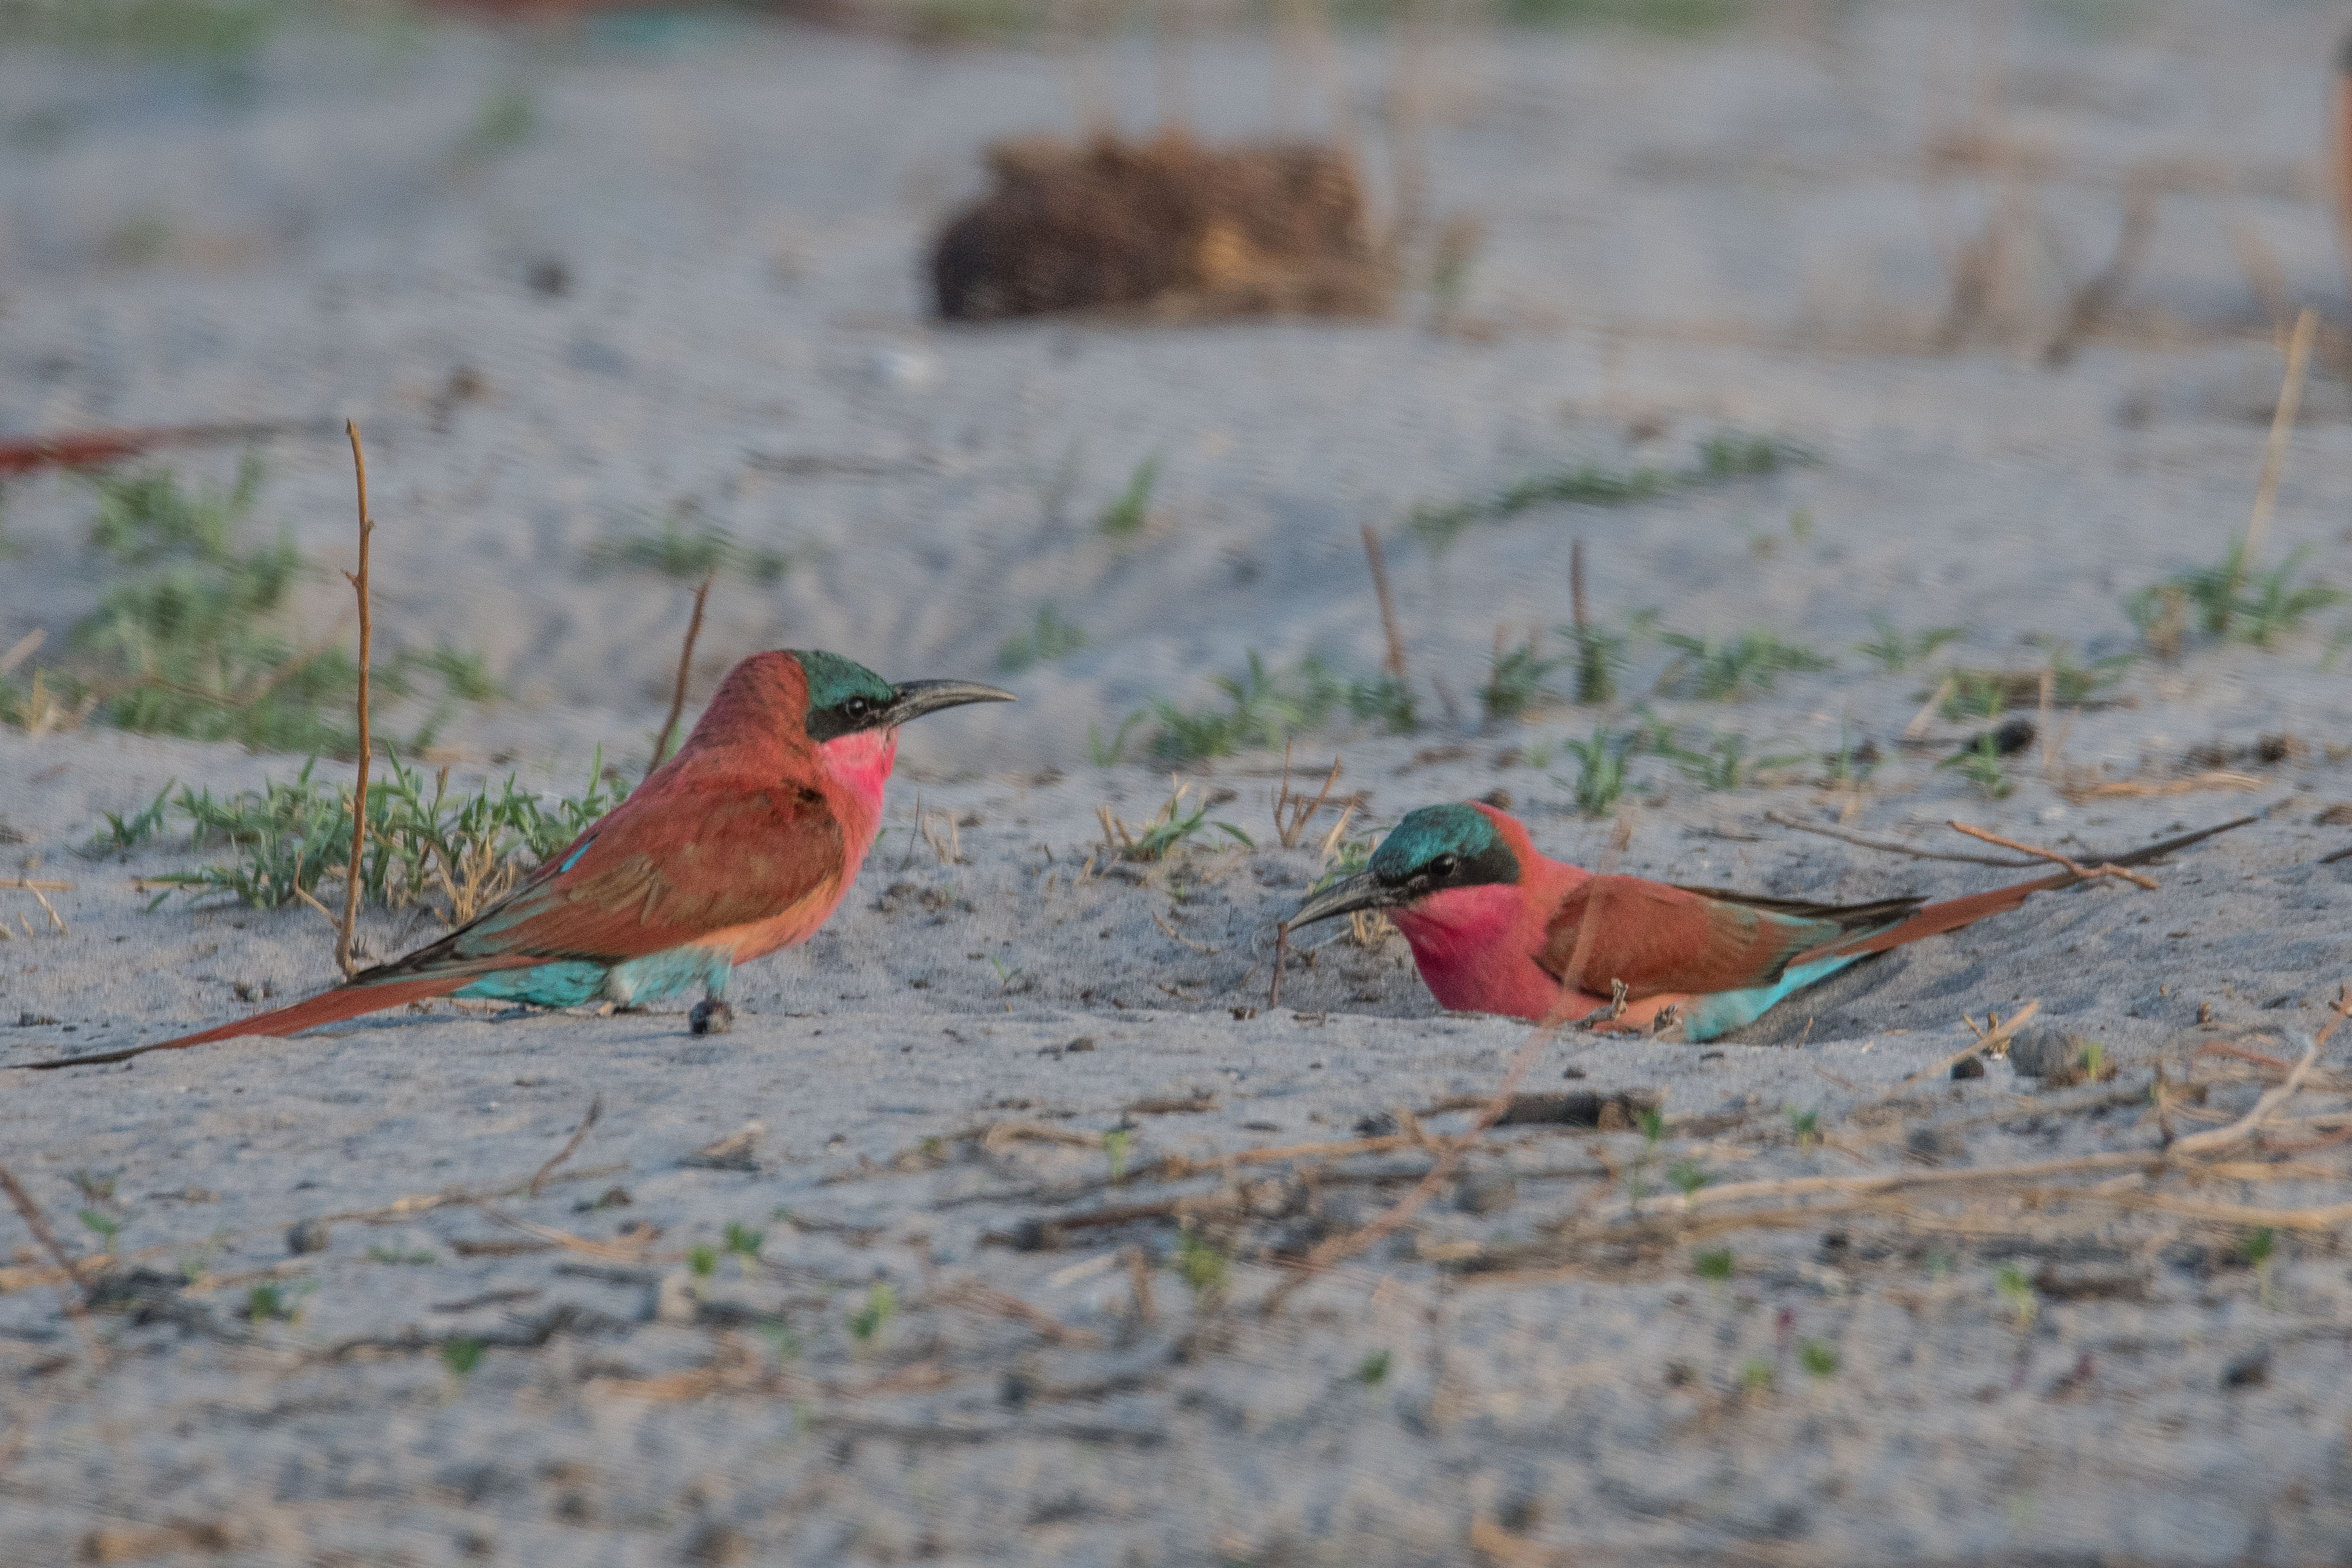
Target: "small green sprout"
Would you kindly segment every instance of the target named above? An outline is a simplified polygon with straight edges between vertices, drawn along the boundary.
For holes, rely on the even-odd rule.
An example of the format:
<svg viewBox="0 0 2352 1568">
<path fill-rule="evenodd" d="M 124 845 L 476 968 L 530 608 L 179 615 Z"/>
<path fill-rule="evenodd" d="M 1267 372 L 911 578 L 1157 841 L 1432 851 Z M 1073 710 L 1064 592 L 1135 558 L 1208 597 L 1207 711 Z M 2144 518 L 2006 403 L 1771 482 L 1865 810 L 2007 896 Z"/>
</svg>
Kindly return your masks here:
<svg viewBox="0 0 2352 1568">
<path fill-rule="evenodd" d="M 2276 1232 L 2272 1226 L 2263 1226 L 2252 1231 L 2242 1245 L 2243 1256 L 2255 1270 L 2258 1281 L 2260 1305 L 2266 1310 L 2275 1309 L 2275 1296 L 2273 1275 L 2276 1245 Z"/>
<path fill-rule="evenodd" d="M 1122 1182 L 1125 1174 L 1133 1129 L 1122 1126 L 1108 1130 L 1102 1135 L 1102 1144 L 1108 1162 L 1110 1180 L 1113 1185 Z"/>
<path fill-rule="evenodd" d="M 445 1342 L 441 1348 L 442 1359 L 451 1373 L 461 1381 L 467 1379 L 479 1363 L 486 1350 L 484 1341 L 472 1336 L 456 1336 Z"/>
<path fill-rule="evenodd" d="M 894 1291 L 888 1282 L 877 1281 L 869 1287 L 864 1305 L 848 1318 L 847 1326 L 854 1339 L 862 1344 L 870 1343 L 895 1317 L 898 1309 Z"/>
<path fill-rule="evenodd" d="M 1607 816 L 1614 808 L 1624 788 L 1626 758 L 1631 744 L 1626 737 L 1611 735 L 1604 728 L 1597 727 L 1589 740 L 1564 740 L 1561 743 L 1562 752 L 1577 759 L 1580 773 L 1572 786 L 1577 808 L 1587 816 Z"/>
<path fill-rule="evenodd" d="M 1101 515 L 1097 525 L 1101 532 L 1112 538 L 1126 538 L 1141 531 L 1150 520 L 1151 501 L 1162 463 L 1162 455 L 1155 451 L 1138 466 L 1124 490 Z"/>
<path fill-rule="evenodd" d="M 707 1244 L 697 1244 L 688 1250 L 688 1261 L 690 1271 L 698 1279 L 708 1279 L 715 1274 L 719 1258 L 719 1250 Z"/>
<path fill-rule="evenodd" d="M 1769 1363 L 1761 1357 L 1748 1359 L 1741 1370 L 1741 1383 L 1748 1392 L 1758 1394 L 1771 1392 L 1775 1382 L 1775 1373 Z"/>
<path fill-rule="evenodd" d="M 738 1221 L 731 1221 L 727 1224 L 724 1233 L 725 1251 L 739 1257 L 746 1265 L 758 1260 L 765 1237 L 765 1232 Z"/>
<path fill-rule="evenodd" d="M 394 1247 L 377 1246 L 371 1247 L 366 1255 L 367 1260 L 377 1263 L 391 1265 L 432 1266 L 437 1263 L 436 1256 L 429 1249 L 404 1250 Z"/>
<path fill-rule="evenodd" d="M 1727 1283 L 1736 1273 L 1736 1255 L 1730 1248 L 1717 1248 L 1699 1252 L 1694 1257 L 1694 1268 L 1698 1276 L 1708 1283 L 1712 1290 Z"/>
<path fill-rule="evenodd" d="M 1800 1346 L 1799 1360 L 1805 1371 L 1815 1377 L 1826 1380 L 1834 1376 L 1841 1368 L 1841 1355 L 1835 1348 L 1820 1340 L 1807 1340 Z"/>
<path fill-rule="evenodd" d="M 1996 1274 L 1996 1287 L 2002 1298 L 2011 1304 L 2017 1316 L 2017 1327 L 2021 1331 L 2030 1328 L 2038 1313 L 2040 1304 L 2032 1279 L 2019 1264 L 2013 1262 L 2002 1265 Z"/>
<path fill-rule="evenodd" d="M 1783 1108 L 1801 1152 L 1809 1153 L 1820 1142 L 1819 1125 L 1820 1112 L 1817 1108 L 1802 1110 L 1791 1106 Z"/>
<path fill-rule="evenodd" d="M 1356 1380 L 1368 1388 L 1380 1386 L 1388 1378 L 1391 1363 L 1391 1352 L 1385 1349 L 1378 1349 L 1367 1353 L 1356 1373 Z"/>
<path fill-rule="evenodd" d="M 1856 645 L 1856 650 L 1874 661 L 1886 675 L 1899 675 L 1914 664 L 1931 658 L 1938 649 L 1964 635 L 1964 628 L 1952 626 L 1937 627 L 1908 635 L 1897 629 L 1885 616 L 1874 614 L 1870 618 L 1877 635 L 1873 638 Z"/>
<path fill-rule="evenodd" d="M 79 1218 L 85 1226 L 102 1238 L 104 1250 L 111 1256 L 116 1250 L 122 1226 L 121 1222 L 93 1208 L 83 1208 L 79 1213 Z"/>
<path fill-rule="evenodd" d="M 1227 1253 L 1190 1230 L 1178 1233 L 1177 1269 L 1193 1296 L 1196 1308 L 1205 1309 L 1220 1298 L 1230 1278 L 1231 1260 Z"/>
<path fill-rule="evenodd" d="M 1671 1166 L 1667 1173 L 1667 1182 L 1688 1198 L 1707 1184 L 1709 1175 L 1696 1159 L 1685 1159 Z"/>
<path fill-rule="evenodd" d="M 787 1321 L 780 1316 L 758 1320 L 757 1330 L 769 1345 L 780 1363 L 796 1358 L 800 1352 L 800 1342 Z"/>
</svg>

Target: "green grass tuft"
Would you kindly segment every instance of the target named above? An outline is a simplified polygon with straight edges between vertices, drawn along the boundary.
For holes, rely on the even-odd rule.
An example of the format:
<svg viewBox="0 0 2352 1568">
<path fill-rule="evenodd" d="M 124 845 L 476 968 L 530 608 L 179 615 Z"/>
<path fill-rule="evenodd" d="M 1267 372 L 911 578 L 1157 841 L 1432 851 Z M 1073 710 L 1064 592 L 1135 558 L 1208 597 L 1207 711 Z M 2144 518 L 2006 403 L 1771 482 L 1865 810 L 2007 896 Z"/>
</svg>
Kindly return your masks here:
<svg viewBox="0 0 2352 1568">
<path fill-rule="evenodd" d="M 1151 501 L 1162 466 L 1162 455 L 1155 452 L 1139 463 L 1123 491 L 1100 516 L 1097 524 L 1102 534 L 1116 539 L 1129 538 L 1140 532 L 1150 521 Z"/>
<path fill-rule="evenodd" d="M 1524 643 L 1512 647 L 1498 647 L 1493 657 L 1488 680 L 1478 690 L 1486 721 L 1492 724 L 1517 721 L 1554 695 L 1545 684 L 1553 673 L 1570 661 L 1543 655 L 1538 638 L 1531 635 Z"/>
<path fill-rule="evenodd" d="M 1884 674 L 1899 675 L 1912 666 L 1932 658 L 1942 647 L 1963 637 L 1965 628 L 1953 626 L 1937 627 L 1908 634 L 1896 629 L 1885 617 L 1874 614 L 1870 618 L 1877 635 L 1870 639 L 1856 645 L 1856 650 L 1877 664 Z"/>
<path fill-rule="evenodd" d="M 748 548 L 736 542 L 727 529 L 711 522 L 689 529 L 683 507 L 665 517 L 658 532 L 645 532 L 605 540 L 591 547 L 586 562 L 592 571 L 631 569 L 651 571 L 679 581 L 694 581 L 715 575 L 737 577 L 766 586 L 784 579 L 793 563 L 789 552 Z"/>
<path fill-rule="evenodd" d="M 1480 522 L 1499 522 L 1541 505 L 1627 506 L 1651 500 L 1682 489 L 1711 487 L 1774 472 L 1784 467 L 1818 460 L 1808 450 L 1776 438 L 1725 431 L 1702 441 L 1694 464 L 1679 470 L 1649 466 L 1616 470 L 1592 461 L 1537 473 L 1486 495 L 1446 502 L 1423 502 L 1412 509 L 1406 524 L 1433 556 L 1442 554 L 1469 528 Z"/>
<path fill-rule="evenodd" d="M 1735 700 L 1753 694 L 1772 691 L 1781 674 L 1817 672 L 1833 668 L 1834 661 L 1804 646 L 1783 641 L 1773 634 L 1750 630 L 1719 644 L 1685 634 L 1663 633 L 1660 640 L 1680 655 L 1660 681 L 1661 691 L 1706 700 Z"/>
<path fill-rule="evenodd" d="M 2178 655 L 2177 608 L 2191 613 L 2198 629 L 2212 640 L 2247 643 L 2268 652 L 2283 638 L 2298 631 L 2311 613 L 2346 601 L 2347 594 L 2326 584 L 2295 581 L 2310 548 L 2299 548 L 2269 573 L 2254 573 L 2247 560 L 2244 540 L 2235 539 L 2216 565 L 2189 570 L 2126 597 L 2123 608 L 2161 658 Z"/>
<path fill-rule="evenodd" d="M 1055 605 L 1049 603 L 1040 607 L 1034 628 L 1007 639 L 1000 648 L 997 660 L 999 668 L 1008 673 L 1019 673 L 1042 663 L 1051 663 L 1087 646 L 1084 631 L 1063 618 Z"/>
<path fill-rule="evenodd" d="M 1328 717 L 1342 697 L 1341 686 L 1312 655 L 1282 672 L 1269 672 L 1261 654 L 1252 649 L 1242 676 L 1215 676 L 1211 682 L 1227 697 L 1227 707 L 1186 710 L 1161 698 L 1150 705 L 1161 727 L 1152 742 L 1152 753 L 1166 760 L 1195 761 L 1276 746 L 1291 735 L 1311 730 Z"/>
<path fill-rule="evenodd" d="M 1589 816 L 1606 816 L 1613 811 L 1624 786 L 1626 757 L 1631 748 L 1630 737 L 1612 734 L 1603 728 L 1596 727 L 1589 740 L 1563 740 L 1561 751 L 1578 760 L 1579 774 L 1571 787 L 1579 811 Z"/>
</svg>

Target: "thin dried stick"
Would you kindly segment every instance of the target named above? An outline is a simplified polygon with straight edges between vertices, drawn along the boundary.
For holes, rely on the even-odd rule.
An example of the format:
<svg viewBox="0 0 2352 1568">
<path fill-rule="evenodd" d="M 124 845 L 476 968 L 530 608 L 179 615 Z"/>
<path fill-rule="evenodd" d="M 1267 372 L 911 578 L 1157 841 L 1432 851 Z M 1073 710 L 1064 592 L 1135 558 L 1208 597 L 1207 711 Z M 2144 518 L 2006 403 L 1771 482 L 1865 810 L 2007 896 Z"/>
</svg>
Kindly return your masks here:
<svg viewBox="0 0 2352 1568">
<path fill-rule="evenodd" d="M 2252 1137 L 2262 1123 L 2298 1090 L 2315 1060 L 2324 1040 L 2315 1037 L 2297 1064 L 2282 1082 L 2263 1093 L 2246 1115 L 2231 1125 L 2184 1137 L 2174 1143 L 2170 1152 L 2176 1154 L 2193 1154 L 2228 1147 Z"/>
<path fill-rule="evenodd" d="M 66 924 L 42 890 L 37 888 L 29 888 L 34 896 L 47 913 L 50 921 L 60 935 L 68 934 Z"/>
<path fill-rule="evenodd" d="M 1549 1017 L 1530 1033 L 1497 1089 L 1466 1131 L 1445 1142 L 1437 1160 L 1411 1192 L 1370 1225 L 1319 1242 L 1291 1275 L 1271 1291 L 1261 1308 L 1262 1314 L 1271 1315 L 1297 1289 L 1317 1275 L 1361 1252 L 1385 1236 L 1412 1221 L 1448 1179 L 1465 1153 L 1508 1110 L 1513 1095 L 1557 1033 L 1560 1020 Z"/>
<path fill-rule="evenodd" d="M 1408 679 L 1405 645 L 1396 614 L 1379 534 L 1371 524 L 1362 524 L 1362 537 L 1375 588 L 1387 645 L 1386 668 L 1400 682 Z"/>
<path fill-rule="evenodd" d="M 647 777 L 667 760 L 671 741 L 680 718 L 686 700 L 692 656 L 703 622 L 706 601 L 715 578 L 714 574 L 707 575 L 695 593 L 692 611 L 680 658 L 671 704 L 647 770 Z"/>
<path fill-rule="evenodd" d="M 2307 307 L 2300 312 L 2288 345 L 2286 368 L 2269 437 L 2255 498 L 2236 575 L 2240 580 L 2251 566 L 2261 547 L 2272 514 L 2291 432 L 2296 417 L 2317 322 L 2316 312 Z M 2230 587 L 2234 594 L 2239 583 L 2233 580 Z"/>
<path fill-rule="evenodd" d="M 2038 998 L 2030 1001 L 1991 1030 L 1980 1034 L 1971 1044 L 1900 1081 L 1888 1095 L 1881 1097 L 1881 1102 L 1902 1093 L 1919 1082 L 1945 1073 L 1964 1059 L 1992 1050 L 2011 1038 L 2021 1026 L 2037 1015 L 2040 1004 Z M 1974 1024 L 1964 1016 L 1973 1031 Z"/>
<path fill-rule="evenodd" d="M 583 1121 L 559 1152 L 544 1163 L 531 1177 L 528 1189 L 530 1197 L 538 1198 L 548 1177 L 571 1158 L 600 1119 L 602 1108 L 601 1092 L 592 1097 L 592 1104 Z"/>
<path fill-rule="evenodd" d="M 49 1255 L 75 1289 L 69 1293 L 62 1283 L 58 1289 L 62 1308 L 83 1340 L 96 1365 L 104 1366 L 107 1361 L 106 1352 L 89 1320 L 79 1274 L 73 1261 L 65 1252 L 37 1205 L 11 1172 L 0 1165 L 0 1190 L 4 1190 L 36 1239 Z"/>
<path fill-rule="evenodd" d="M 933 1293 L 931 1299 L 935 1303 L 1008 1319 L 1034 1330 L 1049 1343 L 1084 1348 L 1099 1347 L 1100 1338 L 1087 1330 L 1068 1325 L 1030 1302 L 976 1279 L 963 1279 Z"/>
<path fill-rule="evenodd" d="M 355 590 L 359 614 L 359 649 L 357 687 L 358 760 L 353 798 L 353 826 L 343 909 L 335 952 L 336 963 L 347 981 L 359 971 L 353 954 L 357 913 L 362 891 L 372 740 L 370 730 L 370 668 L 372 657 L 372 616 L 370 585 L 370 547 L 373 525 L 368 501 L 362 436 L 354 420 L 346 419 L 345 427 L 354 460 L 359 531 L 358 572 L 343 574 Z"/>
<path fill-rule="evenodd" d="M 1289 927 L 1286 921 L 1276 923 L 1276 941 L 1267 1008 L 1269 1013 L 1279 1007 L 1284 967 L 1288 952 Z"/>
<path fill-rule="evenodd" d="M 75 887 L 74 883 L 58 880 L 37 880 L 18 877 L 0 879 L 0 889 L 10 889 L 37 891 L 43 890 L 70 890 Z"/>
<path fill-rule="evenodd" d="M 1892 840 L 1873 837 L 1845 830 L 1811 823 L 1769 810 L 1764 813 L 1765 819 L 1777 825 L 1835 838 L 1864 847 L 1906 855 L 1917 859 L 1930 859 L 2010 868 L 2030 867 L 2034 862 L 2028 859 L 2013 859 L 1924 850 Z"/>
<path fill-rule="evenodd" d="M 2158 890 L 2159 886 L 2152 878 L 2104 862 L 2095 868 L 2088 868 L 2055 851 L 2022 843 L 1952 819 L 1948 826 L 1968 836 L 2060 865 L 2078 878 L 2086 880 L 2111 877 L 2129 881 L 2147 890 Z"/>
</svg>

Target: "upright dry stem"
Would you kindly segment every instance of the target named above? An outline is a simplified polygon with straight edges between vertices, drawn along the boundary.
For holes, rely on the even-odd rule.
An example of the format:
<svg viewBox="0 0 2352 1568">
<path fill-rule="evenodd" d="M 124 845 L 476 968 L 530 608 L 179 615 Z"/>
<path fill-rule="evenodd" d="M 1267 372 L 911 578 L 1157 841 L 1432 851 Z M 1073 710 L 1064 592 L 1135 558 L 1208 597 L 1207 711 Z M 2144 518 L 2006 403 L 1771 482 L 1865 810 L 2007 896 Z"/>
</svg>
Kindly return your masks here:
<svg viewBox="0 0 2352 1568">
<path fill-rule="evenodd" d="M 2259 552 L 2272 515 L 2292 429 L 2296 418 L 2317 323 L 2316 312 L 2306 307 L 2300 312 L 2288 345 L 2285 371 L 2266 447 L 2256 495 L 2237 570 L 2231 586 L 2232 596 Z"/>
<path fill-rule="evenodd" d="M 1401 682 L 1408 678 L 1404 641 L 1398 620 L 1379 534 L 1371 524 L 1362 525 L 1362 537 L 1374 584 L 1387 646 L 1386 668 L 1391 675 Z"/>
<path fill-rule="evenodd" d="M 358 572 L 344 574 L 355 591 L 360 616 L 357 698 L 358 758 L 353 800 L 353 826 L 343 909 L 336 948 L 336 964 L 348 980 L 358 971 L 354 955 L 355 928 L 362 879 L 372 741 L 370 723 L 370 669 L 372 656 L 372 615 L 370 587 L 370 547 L 373 524 L 368 502 L 362 437 L 354 420 L 346 420 L 345 426 L 354 459 L 359 529 Z"/>
<path fill-rule="evenodd" d="M 84 1341 L 95 1363 L 104 1366 L 107 1353 L 89 1321 L 75 1264 L 65 1252 L 37 1206 L 10 1171 L 0 1165 L 0 1191 L 4 1191 L 31 1233 L 66 1277 L 58 1289 L 63 1308 Z"/>
<path fill-rule="evenodd" d="M 689 624 L 683 645 L 670 706 L 647 770 L 647 777 L 667 760 L 671 743 L 685 704 L 693 653 L 702 626 L 707 598 L 716 574 L 707 575 L 696 590 Z"/>
</svg>

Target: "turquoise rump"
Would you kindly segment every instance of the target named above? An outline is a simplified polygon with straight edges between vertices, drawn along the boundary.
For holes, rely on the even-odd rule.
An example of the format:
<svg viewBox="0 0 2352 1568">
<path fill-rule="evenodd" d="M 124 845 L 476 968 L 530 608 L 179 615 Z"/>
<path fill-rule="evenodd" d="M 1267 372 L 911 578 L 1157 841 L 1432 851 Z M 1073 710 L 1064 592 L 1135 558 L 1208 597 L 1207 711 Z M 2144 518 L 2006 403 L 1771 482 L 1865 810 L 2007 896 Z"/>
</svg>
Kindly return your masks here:
<svg viewBox="0 0 2352 1568">
<path fill-rule="evenodd" d="M 622 1006 L 639 1005 L 699 988 L 714 998 L 723 998 L 733 964 L 730 954 L 722 950 L 688 944 L 613 963 L 591 960 L 560 960 L 526 968 L 491 972 L 453 993 L 456 996 L 561 1008 L 607 1001 Z"/>
</svg>

